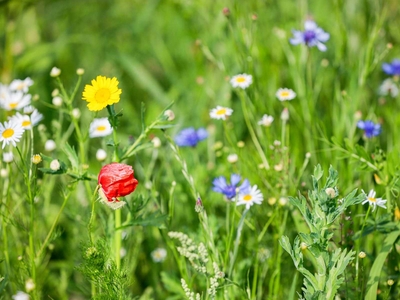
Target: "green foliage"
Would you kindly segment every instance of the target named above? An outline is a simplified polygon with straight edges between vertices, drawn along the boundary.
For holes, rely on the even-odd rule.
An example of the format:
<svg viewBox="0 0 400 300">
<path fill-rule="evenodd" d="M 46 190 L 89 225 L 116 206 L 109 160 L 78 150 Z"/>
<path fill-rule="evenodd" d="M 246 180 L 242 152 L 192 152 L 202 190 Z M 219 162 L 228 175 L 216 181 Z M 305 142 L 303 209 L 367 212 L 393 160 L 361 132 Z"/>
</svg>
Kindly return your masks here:
<svg viewBox="0 0 400 300">
<path fill-rule="evenodd" d="M 332 230 L 332 226 L 335 221 L 348 207 L 361 203 L 366 197 L 362 194 L 355 196 L 356 189 L 340 200 L 337 185 L 338 179 L 338 172 L 330 166 L 328 178 L 323 186 L 320 183 L 323 173 L 321 166 L 317 165 L 314 170 L 313 181 L 313 189 L 308 192 L 308 202 L 304 196 L 297 198 L 289 198 L 290 203 L 299 209 L 310 230 L 310 233 L 300 233 L 295 239 L 292 247 L 288 237 L 284 236 L 280 239 L 280 243 L 284 250 L 289 253 L 298 271 L 302 273 L 304 277 L 303 297 L 308 300 L 315 299 L 334 299 L 338 289 L 339 289 L 344 281 L 344 273 L 347 266 L 354 258 L 355 251 L 343 250 L 339 248 L 332 250 L 329 245 L 334 234 Z M 316 273 L 312 274 L 304 265 L 304 255 L 307 255 L 312 261 L 316 269 Z"/>
</svg>

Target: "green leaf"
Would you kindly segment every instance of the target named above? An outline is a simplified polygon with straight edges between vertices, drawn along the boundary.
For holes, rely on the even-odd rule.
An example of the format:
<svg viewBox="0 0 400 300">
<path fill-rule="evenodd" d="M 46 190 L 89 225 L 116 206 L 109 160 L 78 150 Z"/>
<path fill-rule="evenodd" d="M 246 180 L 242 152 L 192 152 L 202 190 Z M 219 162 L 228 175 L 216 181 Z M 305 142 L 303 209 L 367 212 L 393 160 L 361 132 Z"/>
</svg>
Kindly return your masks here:
<svg viewBox="0 0 400 300">
<path fill-rule="evenodd" d="M 66 155 L 71 164 L 71 165 L 74 170 L 78 170 L 79 168 L 79 160 L 75 150 L 73 146 L 72 148 L 67 142 L 62 149 L 62 150 Z"/>
<path fill-rule="evenodd" d="M 391 233 L 385 238 L 381 251 L 376 258 L 372 266 L 367 283 L 367 293 L 365 297 L 366 300 L 375 300 L 377 297 L 377 290 L 379 282 L 380 275 L 386 258 L 390 251 L 394 243 L 400 235 L 400 229 L 399 231 L 395 231 Z"/>
<path fill-rule="evenodd" d="M 159 227 L 163 226 L 165 222 L 168 218 L 168 214 L 161 214 L 158 212 L 154 212 L 144 217 L 142 216 L 139 217 L 128 224 L 122 226 L 117 229 L 121 229 L 133 226 L 152 226 Z"/>
<path fill-rule="evenodd" d="M 177 294 L 181 296 L 181 299 L 185 299 L 187 298 L 185 292 L 184 292 L 182 287 L 181 284 L 178 279 L 171 275 L 166 272 L 161 272 L 161 280 L 166 290 L 170 291 L 169 292 Z"/>
</svg>

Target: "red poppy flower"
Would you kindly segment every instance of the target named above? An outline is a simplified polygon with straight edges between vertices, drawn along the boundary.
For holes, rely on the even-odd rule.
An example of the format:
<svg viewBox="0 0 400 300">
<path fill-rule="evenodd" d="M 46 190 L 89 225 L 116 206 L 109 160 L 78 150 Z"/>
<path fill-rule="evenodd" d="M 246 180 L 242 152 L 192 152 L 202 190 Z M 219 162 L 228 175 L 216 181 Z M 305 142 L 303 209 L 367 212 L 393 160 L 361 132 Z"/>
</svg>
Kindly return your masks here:
<svg viewBox="0 0 400 300">
<path fill-rule="evenodd" d="M 104 166 L 101 170 L 98 177 L 98 183 L 100 186 L 99 192 L 105 203 L 109 202 L 113 203 L 120 202 L 117 197 L 122 197 L 128 195 L 134 191 L 138 183 L 137 179 L 134 178 L 134 171 L 132 166 L 124 164 L 118 163 L 112 163 Z M 118 208 L 124 205 L 124 201 L 117 206 L 119 207 L 111 206 L 114 208 Z"/>
</svg>

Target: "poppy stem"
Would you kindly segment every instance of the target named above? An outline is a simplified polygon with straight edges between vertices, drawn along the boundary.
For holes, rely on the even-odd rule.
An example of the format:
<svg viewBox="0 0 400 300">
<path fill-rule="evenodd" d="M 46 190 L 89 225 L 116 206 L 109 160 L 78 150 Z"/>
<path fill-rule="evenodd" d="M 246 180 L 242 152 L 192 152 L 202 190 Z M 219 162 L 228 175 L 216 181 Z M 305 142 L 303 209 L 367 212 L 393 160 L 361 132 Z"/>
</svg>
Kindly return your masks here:
<svg viewBox="0 0 400 300">
<path fill-rule="evenodd" d="M 121 227 L 121 209 L 116 209 L 115 212 L 115 231 L 114 235 L 115 255 L 115 261 L 117 269 L 118 270 L 120 270 L 121 264 L 121 258 L 120 253 L 122 240 L 121 231 L 117 228 Z"/>
</svg>

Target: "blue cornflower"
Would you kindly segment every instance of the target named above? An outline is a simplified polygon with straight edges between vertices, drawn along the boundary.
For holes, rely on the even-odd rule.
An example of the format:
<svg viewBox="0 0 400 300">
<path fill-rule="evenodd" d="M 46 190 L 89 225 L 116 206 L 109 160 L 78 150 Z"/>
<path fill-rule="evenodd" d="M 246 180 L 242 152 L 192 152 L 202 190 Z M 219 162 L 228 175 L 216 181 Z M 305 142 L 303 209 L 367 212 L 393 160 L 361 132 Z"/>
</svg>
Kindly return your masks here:
<svg viewBox="0 0 400 300">
<path fill-rule="evenodd" d="M 192 147 L 196 146 L 198 142 L 203 140 L 208 137 L 208 133 L 206 129 L 202 128 L 200 128 L 196 130 L 192 127 L 188 128 L 186 128 L 180 131 L 175 137 L 175 142 L 178 146 L 185 147 L 189 147 L 188 146 Z"/>
<path fill-rule="evenodd" d="M 367 138 L 371 138 L 375 136 L 378 136 L 381 132 L 381 126 L 380 124 L 376 124 L 372 121 L 368 120 L 364 121 L 361 120 L 357 122 L 357 127 L 363 130 L 364 130 L 365 135 Z"/>
<path fill-rule="evenodd" d="M 305 28 L 304 32 L 297 30 L 292 30 L 294 37 L 289 40 L 292 45 L 304 44 L 310 47 L 317 46 L 320 51 L 326 51 L 327 47 L 323 43 L 329 40 L 330 35 L 317 26 L 315 22 L 311 20 L 307 20 L 304 24 L 304 28 Z"/>
<path fill-rule="evenodd" d="M 236 195 L 236 189 L 239 188 L 239 192 L 246 190 L 250 187 L 250 183 L 246 178 L 243 182 L 239 187 L 237 187 L 241 179 L 241 176 L 237 174 L 231 174 L 231 180 L 230 184 L 229 184 L 224 176 L 222 176 L 218 177 L 213 180 L 213 191 L 224 194 L 229 200 L 233 199 Z"/>
<path fill-rule="evenodd" d="M 396 76 L 395 75 L 399 76 L 400 74 L 400 59 L 395 59 L 390 63 L 384 63 L 382 66 L 383 71 L 387 74 Z"/>
</svg>

